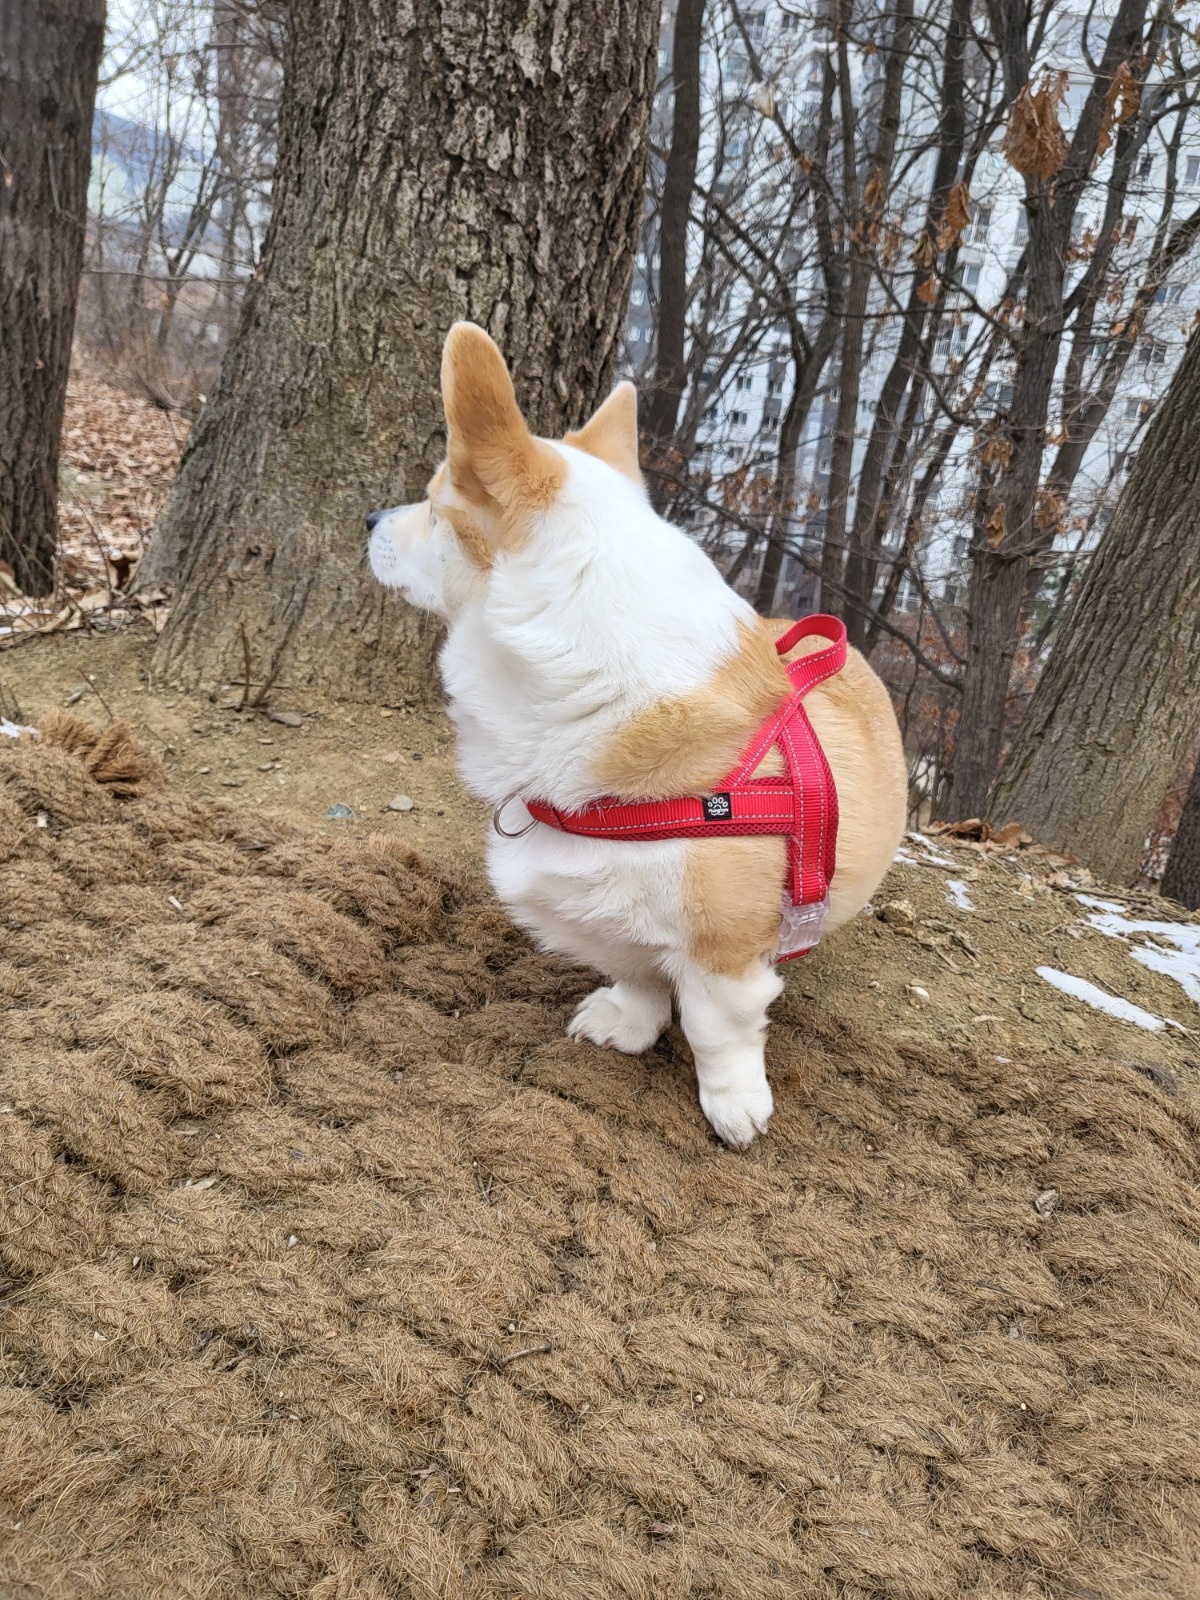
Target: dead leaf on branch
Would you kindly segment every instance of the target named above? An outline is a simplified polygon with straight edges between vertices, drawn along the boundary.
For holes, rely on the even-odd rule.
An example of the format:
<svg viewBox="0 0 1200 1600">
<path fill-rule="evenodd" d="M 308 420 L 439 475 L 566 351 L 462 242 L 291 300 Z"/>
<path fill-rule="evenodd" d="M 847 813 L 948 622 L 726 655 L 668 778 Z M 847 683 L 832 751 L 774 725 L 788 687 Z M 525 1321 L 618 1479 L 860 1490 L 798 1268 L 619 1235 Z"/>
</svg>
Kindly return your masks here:
<svg viewBox="0 0 1200 1600">
<path fill-rule="evenodd" d="M 1106 153 L 1114 141 L 1114 130 L 1135 116 L 1140 108 L 1140 84 L 1129 61 L 1124 61 L 1118 68 L 1109 85 L 1103 117 L 1097 140 L 1096 151 L 1098 157 Z"/>
<path fill-rule="evenodd" d="M 1044 534 L 1057 535 L 1065 530 L 1066 502 L 1062 495 L 1051 489 L 1044 487 L 1037 491 L 1033 518 L 1035 527 Z"/>
<path fill-rule="evenodd" d="M 1005 502 L 1000 502 L 994 510 L 985 527 L 989 547 L 994 550 L 998 548 L 1003 541 L 1006 533 L 1005 512 Z"/>
<path fill-rule="evenodd" d="M 929 268 L 933 266 L 936 258 L 936 251 L 933 239 L 928 231 L 923 231 L 918 238 L 911 254 L 910 260 L 918 267 Z"/>
<path fill-rule="evenodd" d="M 1007 467 L 1013 454 L 1013 443 L 1011 438 L 994 431 L 983 447 L 981 458 L 984 466 L 991 466 Z"/>
<path fill-rule="evenodd" d="M 922 304 L 931 305 L 937 300 L 939 288 L 938 279 L 934 274 L 930 274 L 918 284 L 916 291 L 916 297 Z"/>
<path fill-rule="evenodd" d="M 1058 108 L 1065 101 L 1069 79 L 1068 72 L 1046 71 L 1036 84 L 1032 80 L 1020 90 L 1013 104 L 1002 147 L 1004 154 L 1012 167 L 1023 175 L 1049 181 L 1061 169 L 1069 149 L 1069 142 L 1058 120 Z"/>
<path fill-rule="evenodd" d="M 880 173 L 877 168 L 872 174 L 865 187 L 863 197 L 863 211 L 869 215 L 878 215 L 882 210 L 885 193 L 883 181 Z"/>
<path fill-rule="evenodd" d="M 950 191 L 945 209 L 939 223 L 936 245 L 939 251 L 945 251 L 957 245 L 970 221 L 968 185 L 964 182 L 958 182 Z"/>
</svg>

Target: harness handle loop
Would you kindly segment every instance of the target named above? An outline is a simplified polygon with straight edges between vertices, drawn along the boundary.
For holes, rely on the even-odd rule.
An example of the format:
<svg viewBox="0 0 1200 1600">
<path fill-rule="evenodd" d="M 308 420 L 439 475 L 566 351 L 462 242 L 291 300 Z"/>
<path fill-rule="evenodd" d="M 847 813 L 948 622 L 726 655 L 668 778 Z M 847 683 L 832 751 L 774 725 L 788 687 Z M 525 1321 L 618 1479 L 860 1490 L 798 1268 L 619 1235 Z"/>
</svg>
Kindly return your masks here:
<svg viewBox="0 0 1200 1600">
<path fill-rule="evenodd" d="M 501 817 L 504 809 L 515 800 L 520 800 L 519 792 L 515 791 L 504 798 L 493 810 L 492 822 L 495 832 L 502 837 L 510 839 L 516 839 L 524 836 L 530 832 L 537 824 L 538 819 L 531 815 L 527 824 L 522 828 L 516 831 L 508 830 L 502 826 Z"/>
</svg>

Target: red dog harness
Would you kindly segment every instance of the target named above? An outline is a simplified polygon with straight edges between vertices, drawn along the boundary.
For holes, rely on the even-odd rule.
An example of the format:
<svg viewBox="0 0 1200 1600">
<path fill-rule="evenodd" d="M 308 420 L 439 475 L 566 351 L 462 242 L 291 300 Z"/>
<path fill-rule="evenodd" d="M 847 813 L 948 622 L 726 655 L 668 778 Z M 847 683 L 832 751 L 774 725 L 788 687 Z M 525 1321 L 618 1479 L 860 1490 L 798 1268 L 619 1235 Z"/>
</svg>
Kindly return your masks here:
<svg viewBox="0 0 1200 1600">
<path fill-rule="evenodd" d="M 830 644 L 785 666 L 793 691 L 756 733 L 736 768 L 708 794 L 653 801 L 595 800 L 577 811 L 564 811 L 536 799 L 524 802 L 534 820 L 572 834 L 634 841 L 770 834 L 786 835 L 789 871 L 784 893 L 778 957 L 785 960 L 806 953 L 817 943 L 828 902 L 828 888 L 835 869 L 839 802 L 832 773 L 803 705 L 805 694 L 845 666 L 847 642 L 845 626 L 833 616 L 813 615 L 794 624 L 775 643 L 780 657 L 789 653 L 801 639 L 817 635 Z M 752 777 L 770 748 L 779 748 L 785 768 L 784 776 Z"/>
</svg>

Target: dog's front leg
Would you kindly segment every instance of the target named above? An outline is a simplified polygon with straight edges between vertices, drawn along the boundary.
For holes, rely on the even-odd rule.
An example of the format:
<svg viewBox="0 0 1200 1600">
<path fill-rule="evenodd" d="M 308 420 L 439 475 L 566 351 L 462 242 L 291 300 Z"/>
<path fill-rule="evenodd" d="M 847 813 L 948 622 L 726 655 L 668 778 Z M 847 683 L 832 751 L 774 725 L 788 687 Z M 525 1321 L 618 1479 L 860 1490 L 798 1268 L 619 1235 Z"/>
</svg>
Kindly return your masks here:
<svg viewBox="0 0 1200 1600">
<path fill-rule="evenodd" d="M 762 959 L 737 978 L 713 974 L 691 961 L 682 969 L 677 986 L 682 1028 L 694 1054 L 701 1106 L 713 1129 L 724 1142 L 741 1150 L 766 1129 L 773 1110 L 773 1097 L 765 1073 L 765 1041 L 768 1007 L 781 991 L 784 983 L 771 963 Z"/>
</svg>

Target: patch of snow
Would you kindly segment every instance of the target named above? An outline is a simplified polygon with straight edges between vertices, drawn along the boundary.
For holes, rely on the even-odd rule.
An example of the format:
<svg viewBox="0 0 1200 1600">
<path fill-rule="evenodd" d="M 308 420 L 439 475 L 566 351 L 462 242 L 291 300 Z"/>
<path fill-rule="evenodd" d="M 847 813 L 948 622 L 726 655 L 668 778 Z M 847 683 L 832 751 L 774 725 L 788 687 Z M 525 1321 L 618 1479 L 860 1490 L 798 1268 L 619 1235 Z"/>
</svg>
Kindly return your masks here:
<svg viewBox="0 0 1200 1600">
<path fill-rule="evenodd" d="M 1143 966 L 1178 983 L 1190 1000 L 1200 1007 L 1200 924 L 1171 922 L 1127 917 L 1122 908 L 1109 902 L 1093 901 L 1099 909 L 1086 919 L 1092 927 L 1129 945 L 1129 954 Z M 1131 935 L 1150 934 L 1174 947 L 1166 950 L 1158 944 L 1132 944 Z"/>
<path fill-rule="evenodd" d="M 25 733 L 36 734 L 36 729 L 14 723 L 0 715 L 0 736 L 6 736 L 12 738 L 16 738 Z"/>
<path fill-rule="evenodd" d="M 920 847 L 927 862 L 954 869 L 958 864 L 954 859 L 938 851 L 926 835 L 914 831 L 908 831 L 904 837 Z"/>
<path fill-rule="evenodd" d="M 976 909 L 970 899 L 965 881 L 957 879 L 947 879 L 947 887 L 950 892 L 949 899 L 959 910 L 970 912 Z"/>
<path fill-rule="evenodd" d="M 1075 898 L 1079 903 L 1090 908 L 1111 913 L 1122 914 L 1125 908 L 1124 904 L 1105 900 L 1081 893 L 1076 893 Z"/>
<path fill-rule="evenodd" d="M 1119 997 L 1111 995 L 1088 981 L 1046 966 L 1039 966 L 1036 970 L 1039 976 L 1056 988 L 1119 1020 L 1126 1021 L 1153 1032 L 1161 1032 L 1165 1026 L 1163 1019 Z"/>
</svg>

